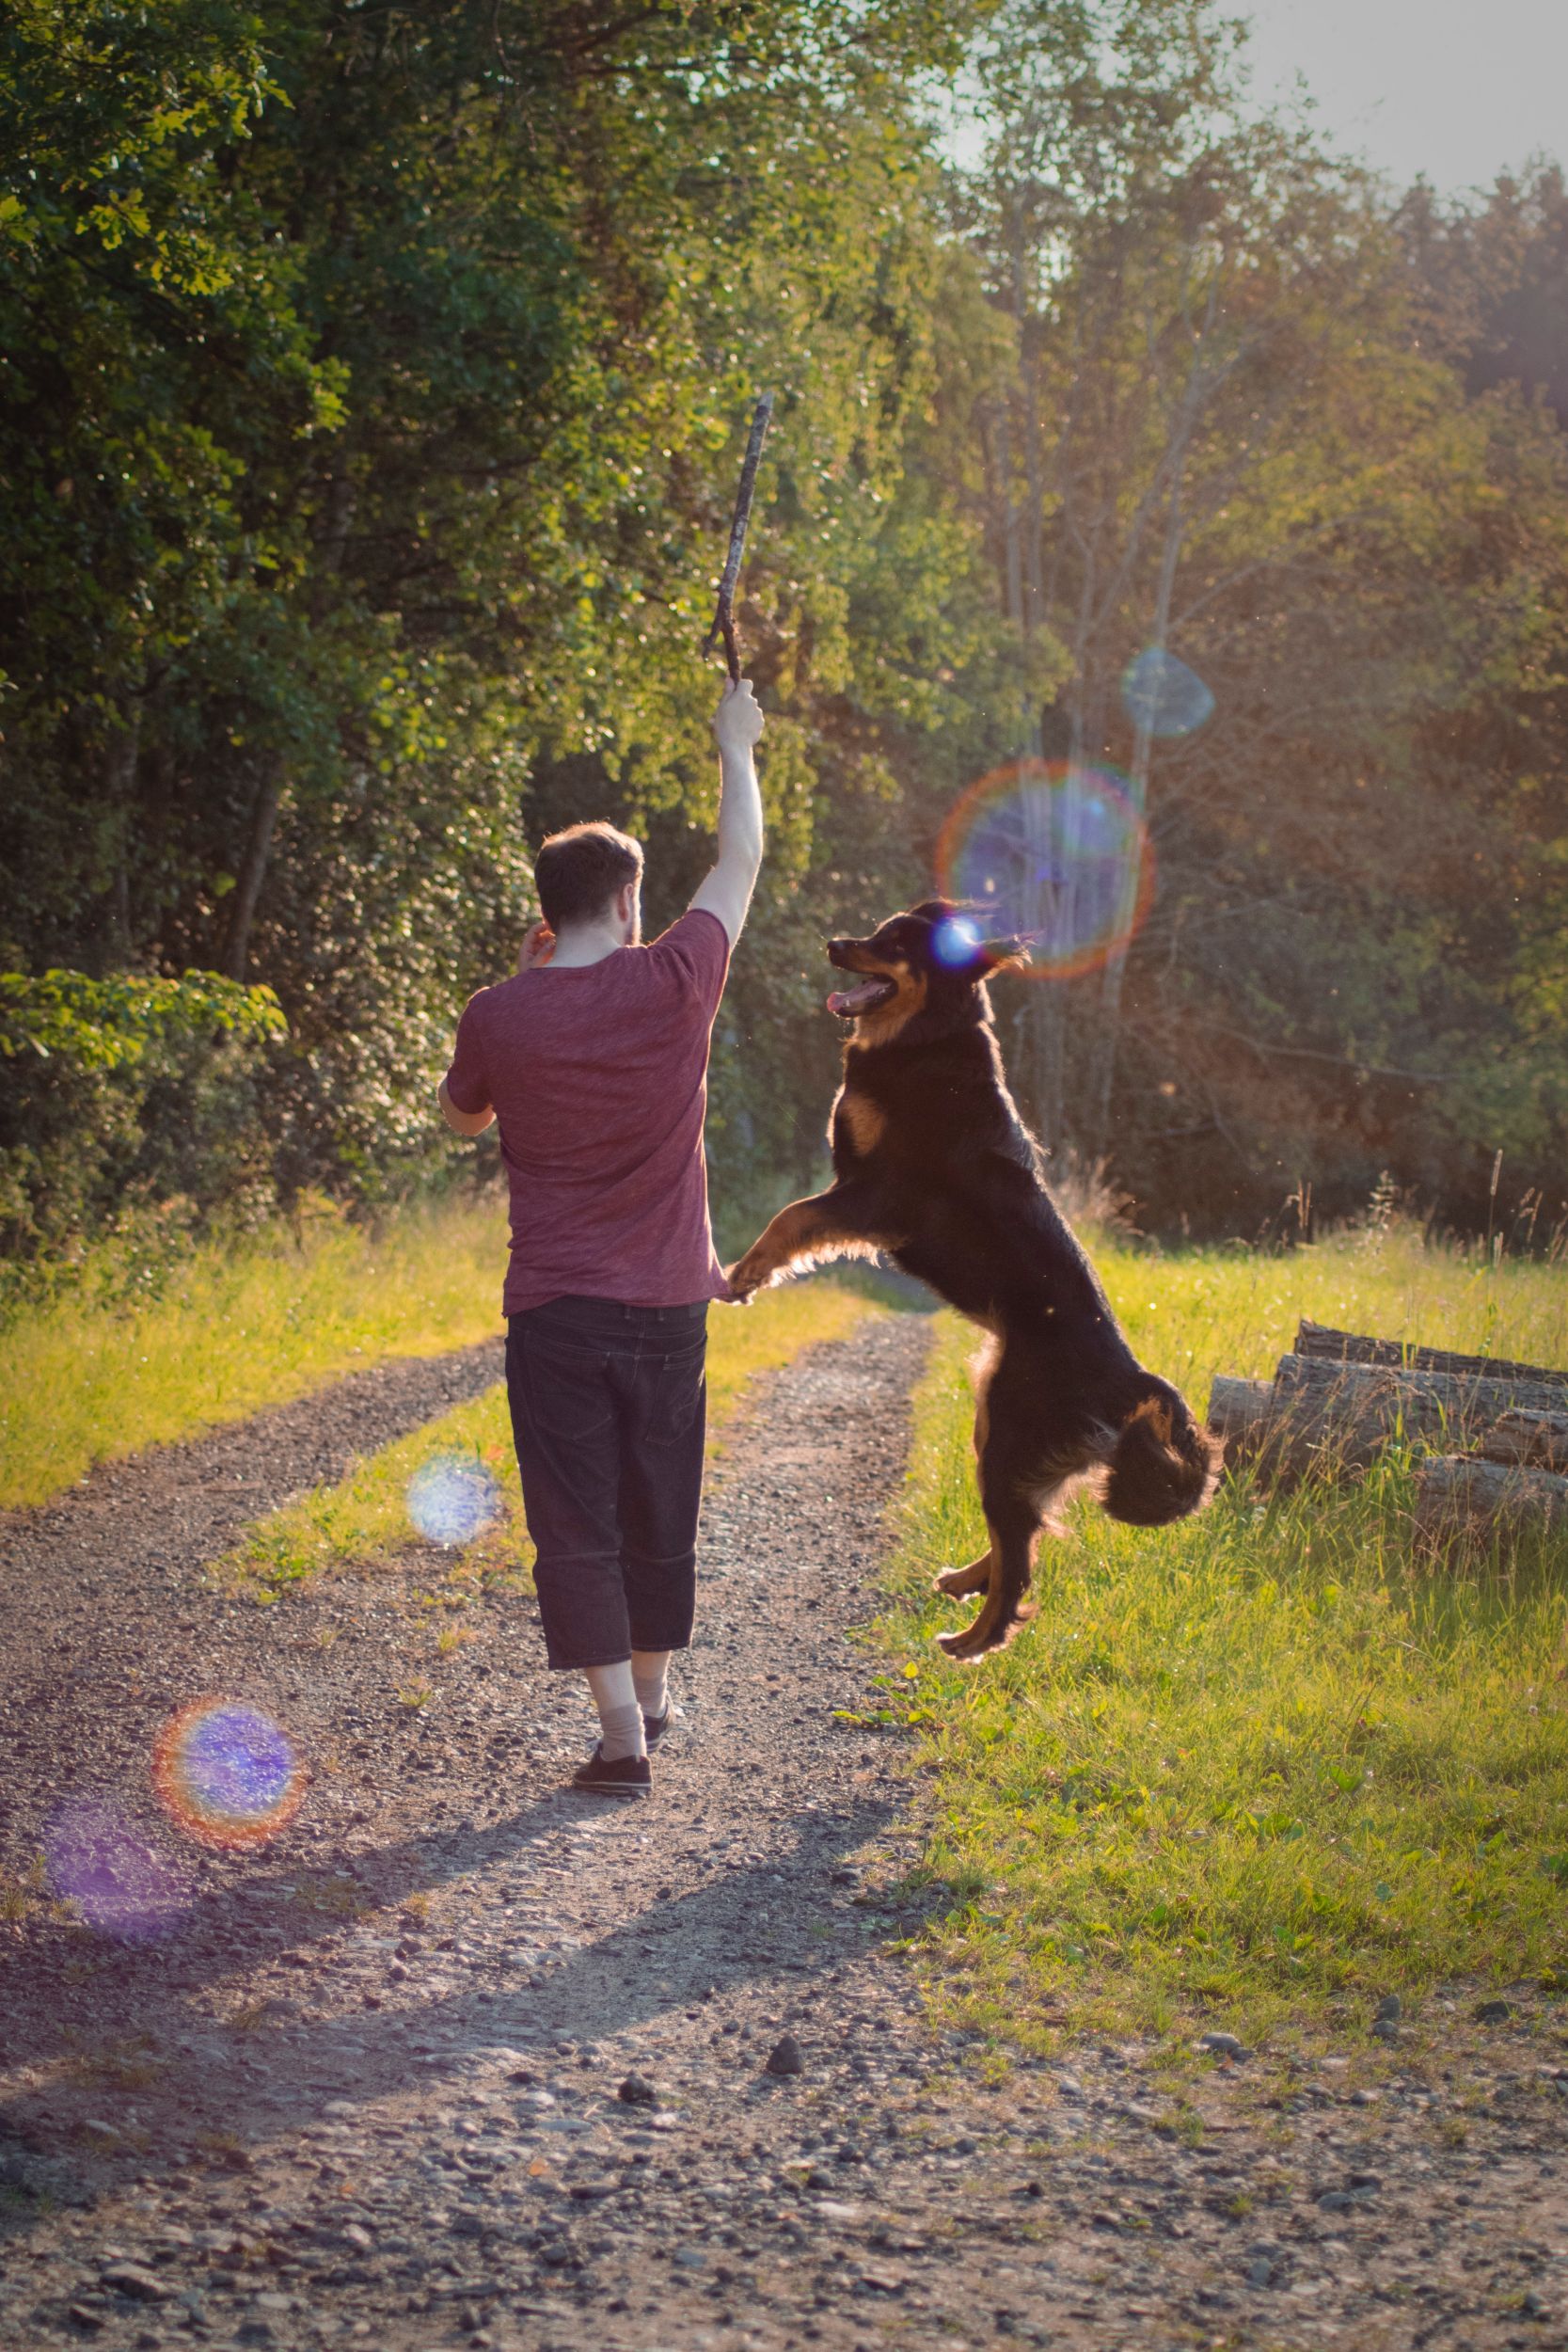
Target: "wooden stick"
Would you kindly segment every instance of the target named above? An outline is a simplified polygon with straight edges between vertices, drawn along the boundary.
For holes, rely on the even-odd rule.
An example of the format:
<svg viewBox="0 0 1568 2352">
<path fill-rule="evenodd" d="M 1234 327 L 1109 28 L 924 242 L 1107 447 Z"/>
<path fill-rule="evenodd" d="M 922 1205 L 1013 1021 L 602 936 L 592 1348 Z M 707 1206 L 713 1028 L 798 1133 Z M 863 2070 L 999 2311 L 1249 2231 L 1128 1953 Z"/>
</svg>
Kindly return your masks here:
<svg viewBox="0 0 1568 2352">
<path fill-rule="evenodd" d="M 732 520 L 728 553 L 719 590 L 714 620 L 702 647 L 705 658 L 721 636 L 724 645 L 728 673 L 732 681 L 739 681 L 741 668 L 733 612 L 733 601 L 743 554 L 762 450 L 771 418 L 775 394 L 769 390 L 759 397 L 754 409 Z"/>
</svg>

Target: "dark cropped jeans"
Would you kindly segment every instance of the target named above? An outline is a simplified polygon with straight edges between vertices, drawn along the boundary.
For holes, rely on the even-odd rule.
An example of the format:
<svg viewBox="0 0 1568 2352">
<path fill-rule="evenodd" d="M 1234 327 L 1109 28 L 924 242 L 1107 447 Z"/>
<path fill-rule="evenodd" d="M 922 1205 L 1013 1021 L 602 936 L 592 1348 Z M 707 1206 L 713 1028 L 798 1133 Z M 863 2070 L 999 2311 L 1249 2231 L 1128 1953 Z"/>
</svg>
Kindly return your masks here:
<svg viewBox="0 0 1568 2352">
<path fill-rule="evenodd" d="M 564 1296 L 509 1317 L 506 1357 L 509 1398 L 528 1525 L 536 1551 L 534 1573 L 550 1668 L 576 1669 L 626 1661 L 631 1651 L 683 1648 L 689 1642 L 694 1611 L 696 1534 L 701 1497 L 705 1418 L 706 1302 L 673 1308 L 633 1307 L 592 1297 Z"/>
</svg>

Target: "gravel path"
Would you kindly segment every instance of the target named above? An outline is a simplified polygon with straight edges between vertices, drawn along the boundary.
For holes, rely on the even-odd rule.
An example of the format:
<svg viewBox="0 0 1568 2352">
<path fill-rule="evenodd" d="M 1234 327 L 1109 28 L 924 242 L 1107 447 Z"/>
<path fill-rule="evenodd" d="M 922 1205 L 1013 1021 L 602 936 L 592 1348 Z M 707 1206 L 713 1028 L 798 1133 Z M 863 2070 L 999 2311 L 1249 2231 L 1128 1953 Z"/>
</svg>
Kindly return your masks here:
<svg viewBox="0 0 1568 2352">
<path fill-rule="evenodd" d="M 1564 2039 L 1540 1993 L 1513 1994 L 1505 2022 L 1477 2023 L 1465 2000 L 1293 2074 L 1263 2057 L 1194 2060 L 1183 2088 L 1152 2048 L 1089 2044 L 1010 2069 L 975 2039 L 933 2030 L 898 1940 L 919 1922 L 894 1884 L 913 1846 L 899 1742 L 857 1724 L 877 1662 L 848 1637 L 865 1615 L 927 1326 L 898 1314 L 775 1375 L 728 1444 L 706 1513 L 700 1622 L 651 1804 L 609 1810 L 561 1787 L 591 1727 L 576 1686 L 545 1675 L 526 1606 L 497 1599 L 472 1613 L 478 1639 L 438 1656 L 418 1595 L 440 1571 L 420 1546 L 385 1572 L 325 1581 L 264 1612 L 214 1595 L 199 1573 L 245 1518 L 493 1377 L 496 1351 L 366 1376 L 303 1406 L 118 1470 L 2 1531 L 9 1643 L 0 1678 L 8 1888 L 0 1908 L 0 2344 L 442 2347 L 864 2347 L 977 2344 L 1449 2347 L 1562 2344 Z M 285 1722 L 313 1768 L 300 1816 L 264 1851 L 225 1856 L 182 1842 L 150 1799 L 148 1754 L 168 1710 L 211 1689 L 238 1694 Z M 89 1804 L 160 1937 L 127 1946 L 63 1917 L 26 1876 L 27 1858 Z M 765 2071 L 786 2033 L 800 2044 L 800 2074 Z M 397 1696 L 422 1672 L 436 1694 L 416 1709 Z"/>
</svg>

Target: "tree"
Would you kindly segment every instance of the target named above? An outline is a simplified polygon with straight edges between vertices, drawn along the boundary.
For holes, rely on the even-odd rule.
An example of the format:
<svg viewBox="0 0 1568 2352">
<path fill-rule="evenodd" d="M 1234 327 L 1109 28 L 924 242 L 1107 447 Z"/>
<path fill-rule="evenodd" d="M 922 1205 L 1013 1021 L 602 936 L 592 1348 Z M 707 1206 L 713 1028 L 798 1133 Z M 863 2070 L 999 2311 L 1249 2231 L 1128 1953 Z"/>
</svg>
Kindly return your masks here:
<svg viewBox="0 0 1568 2352">
<path fill-rule="evenodd" d="M 4 288 L 18 353 L 0 401 L 0 460 L 33 518 L 0 561 L 0 645 L 12 682 L 5 810 L 13 885 L 0 902 L 0 934 L 18 963 L 216 969 L 276 985 L 297 1048 L 285 1074 L 286 1175 L 368 1184 L 429 1155 L 423 1095 L 464 989 L 497 974 L 526 914 L 536 778 L 570 748 L 640 819 L 699 822 L 708 804 L 707 675 L 693 658 L 733 477 L 735 433 L 759 378 L 780 386 L 771 506 L 752 575 L 763 666 L 783 705 L 768 769 L 779 864 L 798 874 L 809 859 L 828 710 L 850 679 L 850 606 L 891 496 L 906 418 L 925 396 L 924 272 L 934 249 L 923 138 L 906 92 L 910 74 L 953 55 L 958 19 L 894 0 L 855 19 L 801 0 L 755 22 L 725 8 L 573 7 L 508 18 L 476 3 L 366 14 L 337 0 L 293 0 L 261 15 L 203 0 L 147 12 L 41 0 L 9 23 L 0 70 L 17 167 Z M 832 753 L 838 779 L 880 771 L 848 732 Z M 81 89 L 103 117 L 82 131 Z"/>
<path fill-rule="evenodd" d="M 1009 9 L 988 70 L 993 141 L 963 189 L 961 220 L 997 306 L 1019 322 L 1019 376 L 991 422 L 993 561 L 1020 631 L 1050 630 L 1069 653 L 1069 679 L 1053 713 L 1068 784 L 1094 762 L 1119 761 L 1134 811 L 1147 817 L 1161 885 L 1147 926 L 1094 979 L 1030 991 L 1020 1007 L 1022 1063 L 1046 1136 L 1114 1165 L 1158 1215 L 1200 1202 L 1211 1222 L 1257 1216 L 1306 1174 L 1333 1205 L 1395 1160 L 1434 1189 L 1458 1181 L 1455 1041 L 1481 976 L 1453 881 L 1502 882 L 1497 771 L 1459 774 L 1433 748 L 1469 724 L 1493 685 L 1514 714 L 1537 700 L 1560 580 L 1552 496 L 1534 511 L 1522 476 L 1554 462 L 1536 430 L 1483 394 L 1470 397 L 1443 355 L 1422 348 L 1421 311 L 1381 192 L 1278 123 L 1240 119 L 1227 86 L 1223 29 L 1199 10 L 1140 11 L 1141 48 L 1115 10 L 1069 12 L 1077 39 L 1054 47 L 1038 37 L 1060 10 Z M 1119 684 L 1133 655 L 1169 645 L 1214 690 L 1218 711 L 1204 732 L 1165 745 L 1120 706 Z M 1508 986 L 1497 969 L 1481 991 L 1507 1027 Z"/>
</svg>

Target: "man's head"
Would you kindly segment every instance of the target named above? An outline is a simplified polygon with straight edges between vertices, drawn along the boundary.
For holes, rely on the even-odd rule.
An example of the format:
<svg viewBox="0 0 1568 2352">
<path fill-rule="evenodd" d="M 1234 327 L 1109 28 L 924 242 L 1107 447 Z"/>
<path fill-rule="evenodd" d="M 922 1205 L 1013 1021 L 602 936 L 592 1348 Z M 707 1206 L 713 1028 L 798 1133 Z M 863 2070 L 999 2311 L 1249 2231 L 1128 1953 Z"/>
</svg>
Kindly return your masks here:
<svg viewBox="0 0 1568 2352">
<path fill-rule="evenodd" d="M 546 838 L 534 860 L 534 878 L 543 917 L 558 937 L 566 930 L 604 924 L 618 929 L 628 943 L 636 943 L 640 921 L 639 897 L 644 857 L 639 843 L 605 821 L 597 820 L 574 825 Z"/>
</svg>

